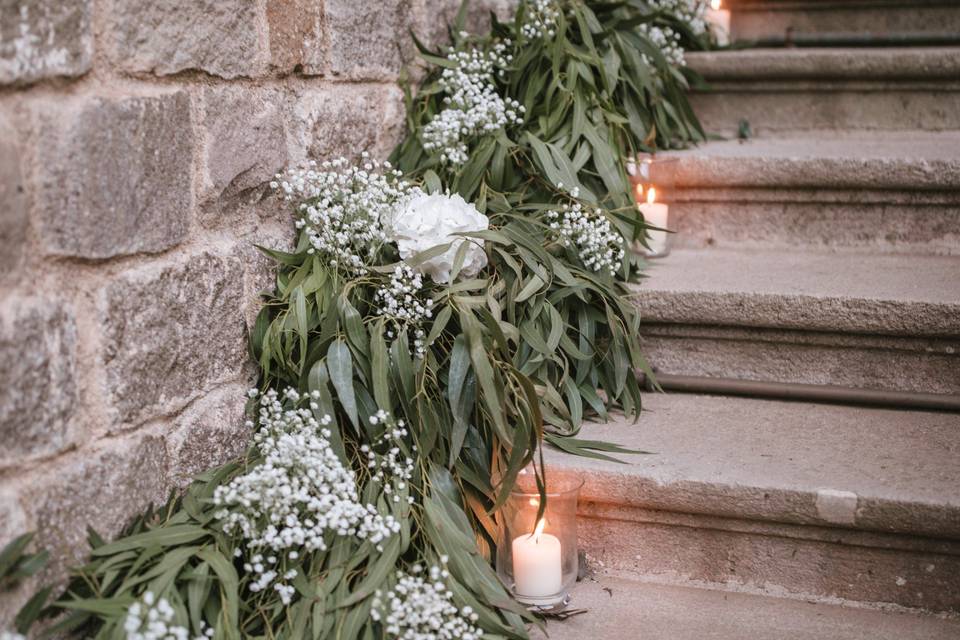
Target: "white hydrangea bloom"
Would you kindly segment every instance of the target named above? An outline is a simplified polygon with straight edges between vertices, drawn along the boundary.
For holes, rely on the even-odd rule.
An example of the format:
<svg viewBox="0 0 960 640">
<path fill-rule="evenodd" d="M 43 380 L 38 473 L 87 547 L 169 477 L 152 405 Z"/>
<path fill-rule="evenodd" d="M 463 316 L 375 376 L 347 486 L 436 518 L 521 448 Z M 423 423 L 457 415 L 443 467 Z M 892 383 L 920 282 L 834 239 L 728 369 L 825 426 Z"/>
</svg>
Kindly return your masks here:
<svg viewBox="0 0 960 640">
<path fill-rule="evenodd" d="M 423 148 L 428 151 L 439 151 L 441 162 L 457 165 L 465 163 L 468 158 L 467 142 L 472 138 L 487 133 L 492 133 L 507 125 L 521 121 L 524 109 L 516 100 L 505 100 L 497 92 L 494 83 L 494 74 L 512 61 L 512 56 L 506 53 L 509 41 L 495 45 L 493 51 L 487 52 L 476 49 L 461 51 L 450 48 L 446 58 L 456 66 L 444 69 L 438 82 L 446 96 L 444 100 L 446 107 L 425 126 L 422 133 Z"/>
<path fill-rule="evenodd" d="M 453 594 L 444 581 L 449 575 L 446 569 L 435 566 L 430 568 L 426 577 L 422 575 L 422 567 L 413 566 L 413 574 L 397 572 L 397 585 L 387 593 L 376 592 L 370 617 L 382 624 L 386 636 L 400 640 L 477 640 L 483 636 L 483 631 L 475 626 L 478 616 L 469 606 L 459 610 L 452 602 Z"/>
<path fill-rule="evenodd" d="M 386 240 L 381 220 L 399 203 L 421 191 L 403 180 L 401 171 L 392 169 L 391 164 L 373 161 L 364 153 L 362 166 L 353 166 L 345 158 L 319 163 L 312 161 L 304 168 L 292 169 L 285 174 L 279 174 L 270 186 L 283 192 L 287 199 L 300 202 L 297 229 L 305 229 L 311 246 L 309 253 L 317 252 L 329 261 L 330 266 L 353 272 L 363 272 Z"/>
<path fill-rule="evenodd" d="M 397 243 L 401 258 L 406 260 L 421 252 L 446 243 L 453 243 L 447 251 L 418 265 L 417 270 L 429 275 L 438 283 L 449 283 L 457 251 L 464 242 L 469 243 L 461 272 L 464 276 L 474 277 L 488 264 L 483 241 L 475 238 L 457 238 L 459 234 L 481 231 L 489 228 L 489 219 L 472 204 L 465 201 L 459 194 L 449 195 L 435 194 L 429 195 L 421 193 L 406 200 L 403 204 L 395 209 L 386 226 L 389 239 Z"/>
<path fill-rule="evenodd" d="M 381 549 L 383 540 L 400 531 L 400 523 L 391 515 L 381 516 L 374 505 L 361 503 L 354 472 L 341 461 L 329 443 L 331 418 L 327 415 L 318 421 L 313 415 L 316 403 L 309 408 L 286 409 L 277 392 L 271 389 L 260 398 L 259 429 L 253 438 L 264 459 L 263 463 L 215 490 L 214 503 L 221 507 L 216 514 L 226 533 L 240 533 L 246 547 L 255 553 L 243 567 L 257 578 L 250 588 L 256 593 L 273 585 L 284 603 L 290 603 L 295 589 L 287 583 L 296 577 L 296 570 L 282 571 L 282 557 L 296 558 L 301 551 L 326 550 L 331 536 L 347 536 L 369 541 Z M 302 398 L 294 389 L 288 389 L 283 397 L 295 407 Z"/>
<path fill-rule="evenodd" d="M 148 591 L 142 596 L 141 601 L 133 603 L 127 610 L 127 614 L 124 623 L 124 629 L 127 640 L 190 640 L 190 635 L 187 628 L 172 624 L 175 616 L 173 608 L 165 598 L 157 599 L 152 592 Z M 213 637 L 215 631 L 211 628 L 207 628 L 202 636 L 195 638 L 195 640 L 207 640 Z M 3 637 L 0 633 L 0 640 L 9 640 Z"/>
<path fill-rule="evenodd" d="M 611 275 L 615 275 L 621 267 L 625 254 L 622 235 L 613 227 L 600 208 L 590 213 L 578 202 L 563 206 L 561 211 L 547 211 L 546 216 L 549 227 L 557 241 L 566 247 L 575 246 L 583 265 L 595 272 L 605 270 Z M 571 194 L 575 199 L 578 195 L 578 190 L 574 189 Z"/>
</svg>

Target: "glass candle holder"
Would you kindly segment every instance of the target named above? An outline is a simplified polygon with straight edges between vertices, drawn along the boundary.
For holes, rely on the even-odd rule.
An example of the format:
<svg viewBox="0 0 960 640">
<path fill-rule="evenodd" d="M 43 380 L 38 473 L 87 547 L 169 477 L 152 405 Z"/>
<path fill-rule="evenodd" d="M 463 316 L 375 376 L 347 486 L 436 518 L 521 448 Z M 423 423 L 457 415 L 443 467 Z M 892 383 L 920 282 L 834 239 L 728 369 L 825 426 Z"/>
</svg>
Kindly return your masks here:
<svg viewBox="0 0 960 640">
<path fill-rule="evenodd" d="M 658 228 L 647 230 L 646 242 L 635 240 L 633 250 L 650 258 L 659 258 L 668 255 L 670 250 L 669 213 L 669 205 L 673 198 L 675 188 L 677 159 L 660 157 L 650 154 L 639 154 L 637 159 L 628 165 L 628 172 L 631 176 L 637 208 L 647 225 Z"/>
<path fill-rule="evenodd" d="M 549 478 L 544 516 L 538 521 L 537 516 L 541 499 L 535 488 L 519 482 L 502 509 L 497 554 L 497 570 L 500 577 L 520 602 L 544 611 L 561 610 L 570 602 L 569 590 L 578 576 L 577 506 L 582 479 Z"/>
</svg>

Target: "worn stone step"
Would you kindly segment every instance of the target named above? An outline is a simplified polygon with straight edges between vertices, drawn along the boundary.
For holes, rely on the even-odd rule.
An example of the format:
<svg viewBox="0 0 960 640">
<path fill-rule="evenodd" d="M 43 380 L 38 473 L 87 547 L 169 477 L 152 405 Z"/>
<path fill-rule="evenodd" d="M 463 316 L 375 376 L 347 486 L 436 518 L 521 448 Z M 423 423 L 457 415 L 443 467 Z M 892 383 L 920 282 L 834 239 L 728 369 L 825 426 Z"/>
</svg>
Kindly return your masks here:
<svg viewBox="0 0 960 640">
<path fill-rule="evenodd" d="M 960 41 L 960 5 L 952 0 L 726 0 L 723 5 L 732 10 L 731 30 L 733 38 L 737 40 L 802 44 L 820 40 L 858 42 L 866 45 L 899 42 Z"/>
<path fill-rule="evenodd" d="M 671 204 L 671 227 L 678 232 L 672 239 L 676 247 L 763 248 L 803 248 L 886 253 L 960 254 L 960 132 L 913 132 L 863 132 L 852 134 L 821 132 L 800 137 L 710 142 L 698 148 L 666 154 L 676 156 L 678 189 Z"/>
<path fill-rule="evenodd" d="M 784 133 L 812 130 L 960 130 L 960 47 L 886 48 L 778 48 L 690 53 L 686 57 L 689 66 L 704 76 L 710 88 L 696 91 L 691 97 L 694 109 L 708 131 L 735 135 L 743 120 L 748 121 L 754 134 Z"/>
<path fill-rule="evenodd" d="M 716 249 L 712 250 L 676 250 L 662 260 L 652 261 L 647 279 L 635 289 L 635 299 L 642 312 L 644 346 L 650 363 L 662 373 L 766 381 L 826 384 L 860 388 L 960 395 L 960 256 L 908 256 Z"/>
<path fill-rule="evenodd" d="M 566 620 L 549 620 L 546 627 L 547 635 L 537 630 L 532 636 L 539 640 L 581 640 L 588 638 L 599 640 L 909 640 L 952 640 L 960 636 L 960 621 L 907 612 L 873 610 L 755 595 L 649 583 L 615 575 L 600 575 L 577 584 L 572 592 L 571 608 L 587 610 Z"/>
<path fill-rule="evenodd" d="M 622 418 L 584 427 L 581 435 L 655 453 L 621 457 L 627 464 L 572 456 L 552 449 L 545 451 L 548 475 L 572 475 L 583 480 L 578 518 L 580 544 L 592 566 L 652 580 L 822 601 L 885 604 L 943 612 L 960 611 L 960 414 L 889 410 L 712 396 L 647 394 L 643 414 L 637 424 Z"/>
</svg>

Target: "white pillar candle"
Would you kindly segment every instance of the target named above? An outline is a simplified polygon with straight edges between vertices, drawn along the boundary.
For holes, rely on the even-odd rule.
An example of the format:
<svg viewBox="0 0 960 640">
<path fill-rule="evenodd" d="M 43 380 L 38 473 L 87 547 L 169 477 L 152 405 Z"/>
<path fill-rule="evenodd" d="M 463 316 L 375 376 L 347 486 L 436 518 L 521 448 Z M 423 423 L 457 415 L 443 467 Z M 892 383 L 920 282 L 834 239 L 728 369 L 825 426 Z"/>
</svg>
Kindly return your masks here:
<svg viewBox="0 0 960 640">
<path fill-rule="evenodd" d="M 555 536 L 543 533 L 545 521 L 541 520 L 533 533 L 520 536 L 513 540 L 512 547 L 513 570 L 515 585 L 515 593 L 521 597 L 540 598 L 558 595 L 562 589 L 561 543 Z"/>
<path fill-rule="evenodd" d="M 711 7 L 707 9 L 705 17 L 707 22 L 713 26 L 712 30 L 716 38 L 717 45 L 721 46 L 725 46 L 729 44 L 731 17 L 731 12 L 728 10 L 721 9 L 721 0 L 711 0 Z"/>
<path fill-rule="evenodd" d="M 655 226 L 665 230 L 668 226 L 669 209 L 667 204 L 655 202 L 656 190 L 653 186 L 647 190 L 647 202 L 639 205 L 639 209 L 648 225 Z M 666 253 L 667 237 L 667 231 L 648 230 L 648 244 L 650 254 L 661 255 Z"/>
</svg>

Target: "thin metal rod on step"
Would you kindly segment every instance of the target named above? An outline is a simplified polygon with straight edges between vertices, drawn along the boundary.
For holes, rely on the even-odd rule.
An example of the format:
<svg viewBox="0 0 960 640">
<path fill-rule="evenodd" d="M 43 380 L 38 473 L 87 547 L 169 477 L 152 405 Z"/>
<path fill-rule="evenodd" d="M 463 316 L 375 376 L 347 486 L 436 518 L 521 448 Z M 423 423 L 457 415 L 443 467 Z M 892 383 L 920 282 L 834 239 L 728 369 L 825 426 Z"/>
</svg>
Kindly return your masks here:
<svg viewBox="0 0 960 640">
<path fill-rule="evenodd" d="M 772 398 L 813 402 L 865 405 L 883 407 L 947 411 L 960 411 L 960 395 L 937 394 L 864 389 L 825 385 L 773 382 L 677 375 L 656 373 L 656 381 L 662 389 L 685 392 Z M 642 383 L 650 390 L 654 390 L 653 384 L 641 374 Z"/>
</svg>

